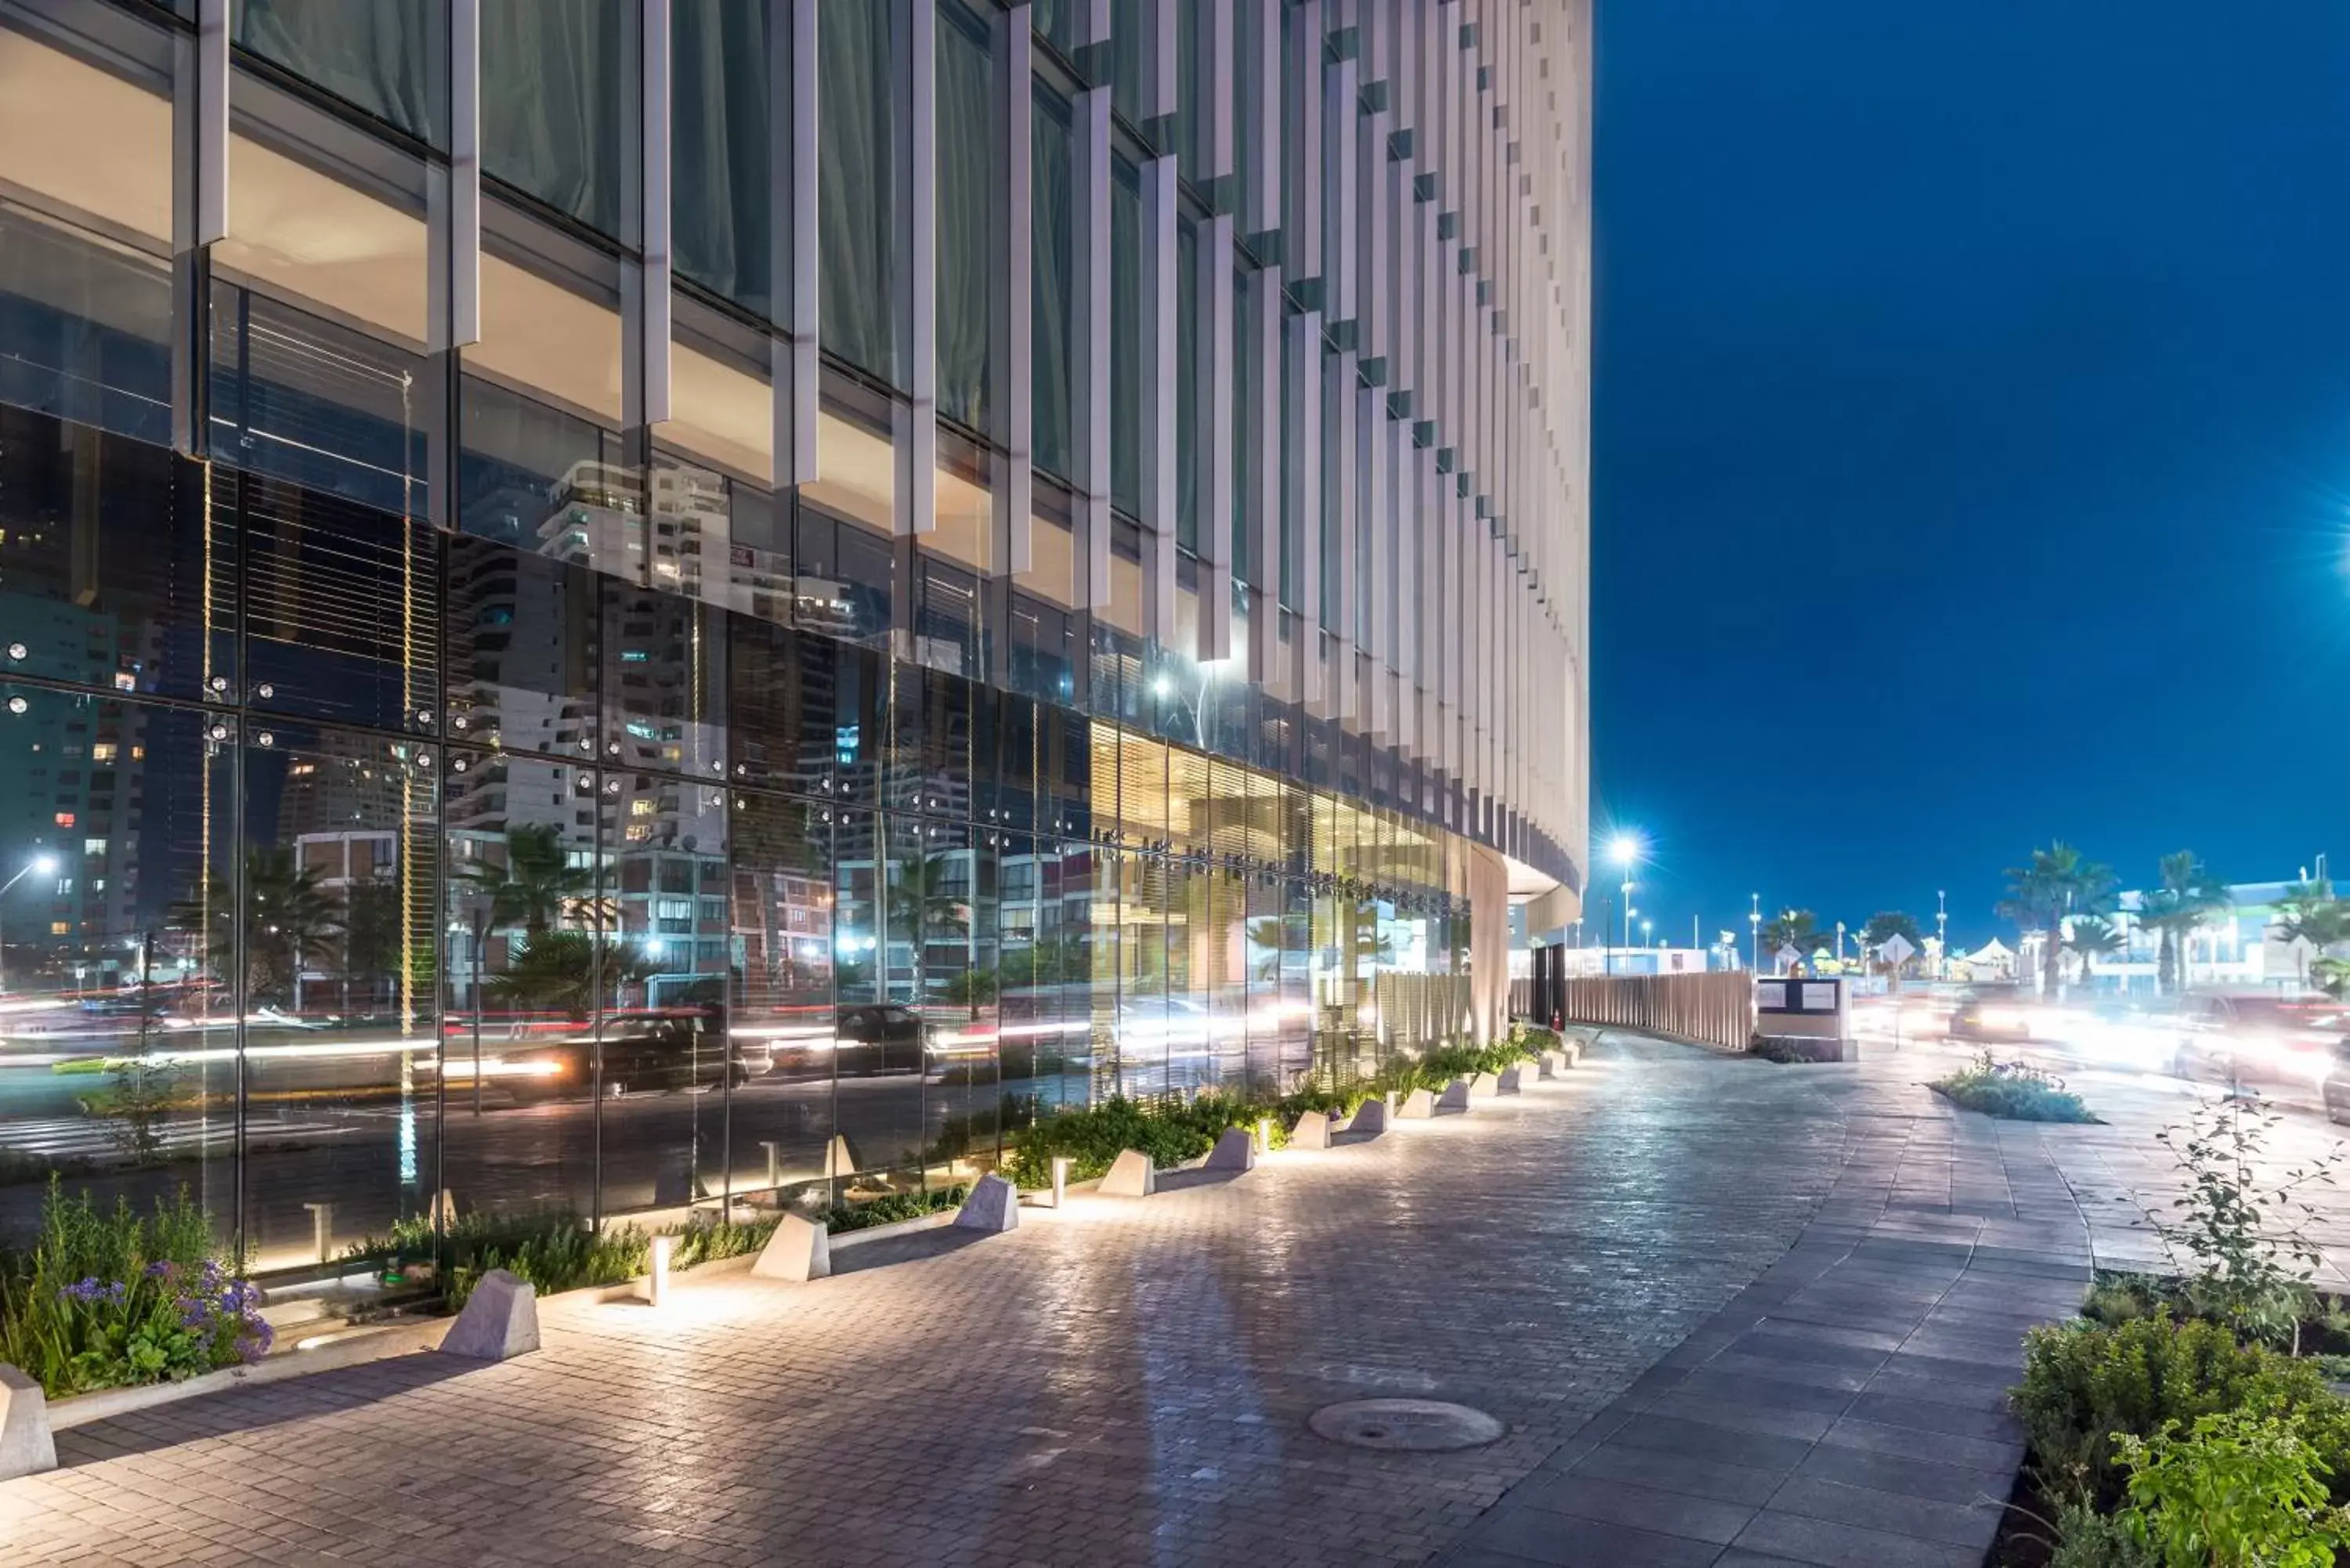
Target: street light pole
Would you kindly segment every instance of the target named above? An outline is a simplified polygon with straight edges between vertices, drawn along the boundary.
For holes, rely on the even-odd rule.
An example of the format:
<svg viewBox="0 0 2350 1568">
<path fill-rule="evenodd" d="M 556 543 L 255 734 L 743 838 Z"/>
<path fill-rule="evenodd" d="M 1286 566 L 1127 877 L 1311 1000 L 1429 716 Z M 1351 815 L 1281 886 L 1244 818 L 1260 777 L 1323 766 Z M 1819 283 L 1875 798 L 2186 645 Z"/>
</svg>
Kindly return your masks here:
<svg viewBox="0 0 2350 1568">
<path fill-rule="evenodd" d="M 1938 911 L 1937 915 L 1938 940 L 1938 979 L 1946 978 L 1948 962 L 1947 950 L 1947 920 L 1946 890 L 1938 889 Z"/>
<path fill-rule="evenodd" d="M 1751 894 L 1752 904 L 1750 913 L 1750 972 L 1759 973 L 1759 931 L 1762 921 L 1759 907 L 1759 893 Z"/>
<path fill-rule="evenodd" d="M 20 881 L 28 875 L 48 876 L 56 870 L 57 863 L 55 857 L 45 853 L 36 855 L 15 875 L 0 885 L 0 901 Z M 0 930 L 0 996 L 6 996 L 5 932 Z"/>
</svg>

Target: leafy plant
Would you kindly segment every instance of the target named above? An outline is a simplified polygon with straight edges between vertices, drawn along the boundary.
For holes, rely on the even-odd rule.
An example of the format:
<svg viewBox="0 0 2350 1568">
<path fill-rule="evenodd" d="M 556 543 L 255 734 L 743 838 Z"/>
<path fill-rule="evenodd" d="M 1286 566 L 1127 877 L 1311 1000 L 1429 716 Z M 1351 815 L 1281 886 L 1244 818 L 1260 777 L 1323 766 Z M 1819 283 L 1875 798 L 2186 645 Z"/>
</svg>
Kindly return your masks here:
<svg viewBox="0 0 2350 1568">
<path fill-rule="evenodd" d="M 180 1378 L 261 1358 L 269 1349 L 272 1330 L 259 1315 L 260 1292 L 233 1271 L 215 1251 L 204 1215 L 183 1189 L 141 1216 L 120 1198 L 112 1210 L 99 1210 L 85 1193 L 68 1194 L 54 1180 L 44 1202 L 40 1237 L 30 1252 L 0 1258 L 0 1360 L 19 1366 L 51 1396 Z"/>
<path fill-rule="evenodd" d="M 837 1206 L 825 1210 L 820 1217 L 827 1231 L 836 1234 L 919 1218 L 960 1206 L 969 1196 L 969 1187 L 956 1184 L 946 1188 L 894 1193 L 858 1203 Z"/>
<path fill-rule="evenodd" d="M 2324 1480 L 2330 1467 L 2287 1418 L 2250 1409 L 2204 1415 L 2184 1438 L 2172 1419 L 2147 1438 L 2125 1435 L 2116 1439 L 2118 1458 L 2127 1470 L 2130 1506 L 2123 1523 L 2168 1568 L 2332 1568 L 2336 1550 L 2350 1543 L 2350 1514 L 2331 1503 Z"/>
<path fill-rule="evenodd" d="M 2061 981 L 2061 933 L 2065 919 L 2101 914 L 2112 907 L 2115 877 L 2109 867 L 2085 858 L 2077 848 L 2058 840 L 2045 849 L 2034 849 L 2026 866 L 2008 868 L 2008 896 L 1999 906 L 2000 912 L 2024 929 L 2037 929 L 2049 934 L 2042 957 L 2043 991 L 2053 999 Z"/>
<path fill-rule="evenodd" d="M 2187 1125 L 2158 1133 L 2187 1179 L 2187 1194 L 2173 1202 L 2181 1218 L 2158 1226 L 2164 1241 L 2194 1262 L 2183 1290 L 2196 1312 L 2230 1324 L 2249 1337 L 2297 1347 L 2299 1324 L 2314 1310 L 2314 1297 L 2297 1265 L 2314 1271 L 2324 1256 L 2300 1225 L 2317 1211 L 2304 1195 L 2310 1189 L 2333 1186 L 2342 1153 L 2338 1147 L 2266 1183 L 2258 1174 L 2269 1133 L 2282 1117 L 2231 1095 L 2199 1107 Z"/>
<path fill-rule="evenodd" d="M 2074 1500 L 2060 1505 L 2054 1523 L 2054 1538 L 2046 1568 L 2161 1568 L 2159 1562 L 2141 1542 L 2121 1516 L 2101 1512 L 2085 1501 Z"/>
<path fill-rule="evenodd" d="M 1999 1063 L 1985 1050 L 1964 1070 L 1931 1083 L 1928 1085 L 1960 1107 L 2006 1119 L 2084 1124 L 2098 1122 L 2077 1095 L 2066 1091 L 2061 1079 L 2043 1069 L 2022 1062 Z"/>
<path fill-rule="evenodd" d="M 2160 857 L 2158 887 L 2141 895 L 2137 923 L 2158 933 L 2158 985 L 2162 992 L 2172 995 L 2183 988 L 2182 957 L 2188 939 L 2208 920 L 2232 905 L 2232 890 L 2211 873 L 2192 851 L 2181 850 Z"/>
<path fill-rule="evenodd" d="M 2026 1336 L 2024 1380 L 2011 1394 L 2011 1403 L 2025 1428 L 2043 1481 L 2053 1494 L 2078 1494 L 2104 1507 L 2120 1501 L 2124 1473 L 2116 1458 L 2118 1437 L 2149 1438 L 2168 1422 L 2183 1422 L 2241 1407 L 2283 1417 L 2336 1471 L 2350 1450 L 2350 1407 L 2332 1394 L 2319 1367 L 2258 1345 L 2244 1344 L 2219 1324 L 2152 1315 L 2110 1325 L 2080 1321 L 2032 1330 Z"/>
<path fill-rule="evenodd" d="M 577 1213 L 567 1210 L 544 1210 L 505 1215 L 469 1214 L 449 1227 L 445 1241 L 451 1261 L 443 1295 L 451 1311 L 461 1310 L 484 1273 L 503 1267 L 546 1294 L 601 1285 L 619 1284 L 645 1274 L 650 1268 L 650 1235 L 633 1224 L 593 1231 Z M 772 1234 L 776 1220 L 740 1221 L 696 1216 L 679 1234 L 671 1255 L 671 1267 L 681 1270 L 758 1250 Z M 370 1242 L 368 1250 L 380 1252 L 385 1244 Z M 429 1237 L 430 1220 L 421 1220 L 421 1226 Z"/>
</svg>

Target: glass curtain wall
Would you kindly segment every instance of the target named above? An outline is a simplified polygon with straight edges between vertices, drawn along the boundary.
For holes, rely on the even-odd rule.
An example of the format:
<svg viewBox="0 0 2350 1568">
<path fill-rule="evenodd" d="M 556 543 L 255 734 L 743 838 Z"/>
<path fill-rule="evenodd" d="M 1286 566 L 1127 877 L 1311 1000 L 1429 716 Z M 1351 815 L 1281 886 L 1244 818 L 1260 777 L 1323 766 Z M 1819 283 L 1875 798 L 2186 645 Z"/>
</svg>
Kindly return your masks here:
<svg viewBox="0 0 2350 1568">
<path fill-rule="evenodd" d="M 0 1232 L 22 1236 L 53 1173 L 108 1201 L 186 1189 L 273 1279 L 333 1273 L 357 1248 L 454 1211 L 660 1217 L 732 1203 L 809 1209 L 972 1179 L 1024 1119 L 1116 1095 L 1282 1091 L 1349 1078 L 1458 1034 L 1466 1008 L 1464 844 L 1294 773 L 1274 702 L 1193 661 L 1201 573 L 1179 559 L 1175 627 L 1152 625 L 1158 557 L 1130 517 L 1108 517 L 1109 599 L 1088 605 L 1087 527 L 1058 484 L 1036 486 L 1033 560 L 1015 578 L 999 558 L 989 327 L 998 99 L 989 37 L 953 0 L 940 10 L 940 393 L 946 416 L 934 535 L 892 554 L 904 415 L 895 192 L 902 154 L 894 7 L 827 0 L 821 10 L 824 419 L 817 480 L 771 493 L 754 460 L 771 411 L 764 382 L 680 339 L 679 369 L 748 457 L 650 452 L 619 431 L 618 276 L 630 243 L 619 88 L 635 67 L 634 7 L 515 0 L 484 16 L 488 213 L 483 341 L 441 365 L 317 266 L 275 265 L 260 224 L 202 303 L 210 454 L 172 452 L 169 247 L 131 202 L 88 226 L 0 200 L 0 1018 L 65 1063 L 0 1112 Z M 339 233 L 384 243 L 376 278 L 421 287 L 419 202 L 446 105 L 420 0 L 351 12 L 255 0 L 237 10 L 256 124 L 277 113 L 268 73 L 292 72 L 349 108 L 352 136 L 398 131 L 393 174 Z M 770 307 L 763 10 L 679 0 L 680 260 L 699 309 Z M 1068 468 L 1077 245 L 1068 105 L 1042 92 L 1034 121 L 1036 461 Z M 1112 501 L 1139 509 L 1143 280 L 1138 175 L 1122 161 L 1112 178 Z M 1205 429 L 1190 221 L 1180 237 L 1180 450 Z M 240 190 L 330 191 L 325 172 L 238 143 Z M 1185 545 L 1205 526 L 1190 462 L 1179 484 Z M 38 182 L 11 146 L 0 164 L 12 191 Z"/>
</svg>

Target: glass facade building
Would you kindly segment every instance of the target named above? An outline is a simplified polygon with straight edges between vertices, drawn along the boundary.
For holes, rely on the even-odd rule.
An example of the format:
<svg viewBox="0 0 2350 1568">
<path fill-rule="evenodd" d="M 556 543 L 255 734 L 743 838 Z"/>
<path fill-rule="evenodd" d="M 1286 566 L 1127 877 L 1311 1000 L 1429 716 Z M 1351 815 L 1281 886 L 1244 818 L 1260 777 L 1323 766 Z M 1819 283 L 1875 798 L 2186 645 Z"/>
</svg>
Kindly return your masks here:
<svg viewBox="0 0 2350 1568">
<path fill-rule="evenodd" d="M 733 1202 L 806 1204 L 971 1178 L 1019 1121 L 1112 1096 L 1287 1091 L 1502 1025 L 1511 899 L 1565 924 L 1584 865 L 1590 0 L 0 0 L 0 1234 L 25 1228 L 51 1174 L 107 1198 L 186 1186 L 264 1275 L 296 1279 L 440 1205 L 630 1216 Z"/>
</svg>

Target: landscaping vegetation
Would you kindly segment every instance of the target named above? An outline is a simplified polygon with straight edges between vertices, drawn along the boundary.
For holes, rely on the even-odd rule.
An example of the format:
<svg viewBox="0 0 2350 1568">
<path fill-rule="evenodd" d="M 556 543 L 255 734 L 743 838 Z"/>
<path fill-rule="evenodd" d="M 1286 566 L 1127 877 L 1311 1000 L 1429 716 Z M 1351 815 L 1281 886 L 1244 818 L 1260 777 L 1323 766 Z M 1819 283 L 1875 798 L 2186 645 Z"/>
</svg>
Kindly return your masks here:
<svg viewBox="0 0 2350 1568">
<path fill-rule="evenodd" d="M 2060 1078 L 2026 1063 L 1997 1063 L 1987 1049 L 1966 1069 L 1929 1084 L 1929 1087 L 1961 1108 L 2007 1119 L 2058 1123 L 2093 1124 L 2101 1120 L 2088 1110 L 2078 1096 L 2065 1090 Z"/>
<path fill-rule="evenodd" d="M 1418 1058 L 1400 1059 L 1376 1075 L 1341 1086 L 1309 1086 L 1279 1098 L 1203 1094 L 1194 1097 L 1144 1101 L 1113 1099 L 1085 1109 L 1065 1111 L 1022 1129 L 1005 1156 L 1005 1173 L 1024 1189 L 1049 1186 L 1054 1158 L 1068 1158 L 1072 1180 L 1101 1177 L 1120 1152 L 1132 1147 L 1149 1156 L 1157 1168 L 1168 1169 L 1205 1155 L 1225 1130 L 1269 1122 L 1274 1147 L 1285 1142 L 1287 1128 L 1306 1111 L 1349 1116 L 1367 1100 L 1419 1088 L 1440 1091 L 1456 1078 L 1502 1071 L 1558 1046 L 1558 1036 L 1549 1030 L 1520 1025 L 1491 1046 L 1445 1046 Z"/>
<path fill-rule="evenodd" d="M 110 1210 L 95 1206 L 86 1194 L 67 1194 L 54 1179 L 45 1200 L 39 1238 L 28 1251 L 0 1254 L 0 1361 L 17 1366 L 54 1397 L 119 1386 L 176 1380 L 260 1359 L 270 1348 L 271 1330 L 259 1315 L 260 1293 L 216 1248 L 203 1214 L 183 1189 L 142 1215 L 120 1199 Z"/>
<path fill-rule="evenodd" d="M 2177 1279 L 2107 1274 L 2090 1290 L 2081 1319 L 2027 1335 L 2025 1378 L 2011 1397 L 2030 1442 L 2029 1482 L 2037 1501 L 2022 1511 L 2045 1532 L 2016 1534 L 2054 1568 L 2329 1568 L 2350 1537 L 2350 1403 L 2333 1391 L 2334 1345 L 2350 1343 L 2350 1319 L 2297 1271 L 2318 1262 L 2317 1251 L 2297 1226 L 2305 1189 L 2333 1182 L 2337 1154 L 2275 1177 L 2262 1177 L 2264 1141 L 2276 1118 L 2233 1096 L 2199 1111 L 2189 1125 L 2159 1135 L 2175 1154 L 2188 1190 L 2161 1233 L 2189 1270 Z"/>
</svg>

